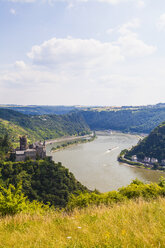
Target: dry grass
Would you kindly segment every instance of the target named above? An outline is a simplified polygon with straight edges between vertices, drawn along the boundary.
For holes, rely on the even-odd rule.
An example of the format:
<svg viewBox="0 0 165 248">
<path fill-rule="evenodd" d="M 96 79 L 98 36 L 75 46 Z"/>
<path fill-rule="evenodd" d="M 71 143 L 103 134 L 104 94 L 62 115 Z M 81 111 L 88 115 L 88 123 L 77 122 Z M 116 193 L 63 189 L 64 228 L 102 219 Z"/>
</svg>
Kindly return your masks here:
<svg viewBox="0 0 165 248">
<path fill-rule="evenodd" d="M 137 202 L 133 201 L 121 204 L 116 204 L 110 208 L 103 206 L 101 207 L 89 208 L 78 211 L 78 210 L 69 215 L 62 213 L 54 212 L 43 215 L 45 216 L 20 214 L 13 217 L 5 217 L 0 220 L 0 248 L 65 248 L 63 247 L 72 248 L 108 248 L 112 247 L 117 248 L 126 248 L 141 247 L 150 248 L 165 247 L 165 199 L 162 198 L 148 202 L 141 200 Z"/>
</svg>

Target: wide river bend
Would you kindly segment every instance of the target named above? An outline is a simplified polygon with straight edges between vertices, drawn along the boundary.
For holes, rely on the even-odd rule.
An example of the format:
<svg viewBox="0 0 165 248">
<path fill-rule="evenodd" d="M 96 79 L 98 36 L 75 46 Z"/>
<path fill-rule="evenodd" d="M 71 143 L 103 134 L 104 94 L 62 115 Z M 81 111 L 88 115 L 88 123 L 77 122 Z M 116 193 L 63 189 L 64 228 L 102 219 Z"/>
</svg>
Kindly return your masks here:
<svg viewBox="0 0 165 248">
<path fill-rule="evenodd" d="M 136 145 L 140 137 L 137 135 L 119 133 L 115 132 L 111 133 L 103 132 L 97 132 L 97 138 L 92 142 L 81 144 L 76 145 L 54 153 L 49 153 L 52 147 L 59 144 L 51 144 L 47 145 L 47 154 L 53 156 L 53 160 L 56 162 L 62 162 L 63 165 L 70 170 L 81 183 L 86 186 L 90 189 L 97 189 L 102 192 L 106 192 L 111 190 L 115 190 L 122 186 L 128 185 L 133 179 L 137 178 L 145 182 L 157 182 L 161 176 L 165 176 L 165 173 L 158 171 L 149 170 L 145 169 L 135 168 L 130 167 L 117 161 L 117 157 L 122 149 L 133 147 L 131 146 Z"/>
</svg>

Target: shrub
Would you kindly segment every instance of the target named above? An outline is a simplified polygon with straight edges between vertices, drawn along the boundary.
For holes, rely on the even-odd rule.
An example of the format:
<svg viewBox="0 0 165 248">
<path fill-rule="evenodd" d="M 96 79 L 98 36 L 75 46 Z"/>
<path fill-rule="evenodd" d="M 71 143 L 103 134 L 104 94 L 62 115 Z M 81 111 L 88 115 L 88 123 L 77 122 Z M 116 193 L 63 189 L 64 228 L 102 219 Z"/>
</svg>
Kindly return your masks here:
<svg viewBox="0 0 165 248">
<path fill-rule="evenodd" d="M 110 205 L 114 203 L 120 202 L 125 200 L 134 199 L 141 197 L 145 199 L 149 199 L 154 198 L 161 196 L 165 196 L 165 179 L 161 177 L 159 184 L 155 183 L 145 184 L 139 180 L 137 179 L 133 180 L 131 184 L 125 187 L 120 188 L 118 191 L 112 191 L 105 193 L 100 194 L 92 192 L 93 193 L 82 193 L 77 196 L 73 195 L 70 198 L 67 207 L 67 209 L 79 208 L 86 207 L 90 205 L 98 205 L 102 204 L 106 205 Z"/>
<path fill-rule="evenodd" d="M 22 192 L 22 187 L 20 184 L 16 189 L 11 183 L 7 189 L 1 186 L 0 187 L 1 192 L 0 193 L 0 213 L 3 215 L 8 215 L 6 214 L 12 215 L 22 211 L 27 208 L 26 204 L 27 196 L 26 198 Z"/>
<path fill-rule="evenodd" d="M 103 205 L 101 204 L 107 205 L 122 201 L 125 199 L 119 192 L 115 191 L 111 191 L 111 192 L 99 194 L 94 192 L 90 193 L 82 193 L 77 196 L 73 195 L 71 195 L 69 202 L 66 209 L 71 210 L 74 208 L 80 208 L 87 207 L 90 205 Z"/>
<path fill-rule="evenodd" d="M 151 198 L 156 197 L 161 194 L 161 188 L 158 184 L 154 183 L 150 183 L 152 184 L 130 184 L 129 186 L 120 188 L 119 191 L 122 195 L 127 197 L 129 199 L 140 197 L 147 198 Z"/>
<path fill-rule="evenodd" d="M 5 187 L 0 186 L 0 213 L 2 216 L 7 215 L 13 215 L 23 211 L 24 212 L 37 212 L 35 211 L 41 212 L 47 210 L 49 207 L 49 205 L 45 205 L 36 201 L 30 202 L 29 201 L 24 195 L 22 192 L 22 185 L 20 184 L 16 187 L 10 184 L 8 188 L 3 188 Z"/>
</svg>

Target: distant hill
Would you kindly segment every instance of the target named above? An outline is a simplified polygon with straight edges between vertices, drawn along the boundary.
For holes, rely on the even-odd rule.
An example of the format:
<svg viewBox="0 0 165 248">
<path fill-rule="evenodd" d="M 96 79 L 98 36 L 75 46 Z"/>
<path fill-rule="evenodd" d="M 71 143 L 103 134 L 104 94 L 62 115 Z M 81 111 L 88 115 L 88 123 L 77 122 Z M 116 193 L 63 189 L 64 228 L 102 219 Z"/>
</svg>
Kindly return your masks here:
<svg viewBox="0 0 165 248">
<path fill-rule="evenodd" d="M 72 112 L 84 110 L 87 111 L 95 111 L 100 112 L 104 111 L 107 112 L 112 111 L 117 112 L 115 111 L 129 110 L 133 111 L 151 109 L 156 109 L 165 108 L 165 103 L 159 103 L 154 105 L 134 106 L 123 106 L 119 107 L 115 106 L 83 106 L 77 105 L 73 106 L 57 105 L 53 106 L 45 105 L 0 105 L 0 108 L 6 108 L 12 110 L 14 110 L 27 115 L 48 115 L 52 114 L 61 115 L 66 114 Z"/>
<path fill-rule="evenodd" d="M 57 116 L 58 115 L 61 121 L 61 115 L 70 115 L 75 114 L 83 116 L 84 119 L 87 125 L 93 130 L 105 130 L 110 129 L 125 132 L 150 133 L 152 129 L 159 125 L 161 122 L 165 121 L 165 103 L 160 103 L 155 105 L 137 106 L 129 106 L 115 107 L 111 106 L 107 107 L 107 106 L 103 107 L 99 106 L 92 107 L 88 106 L 89 107 L 77 106 L 33 106 L 35 105 L 30 106 L 8 105 L 2 105 L 3 109 L 9 110 L 13 110 L 26 115 L 33 116 L 33 117 L 37 123 L 41 116 L 49 115 L 54 116 L 56 113 L 56 119 L 58 118 Z M 24 119 L 27 120 L 26 116 Z M 19 116 L 17 114 L 17 119 Z M 23 126 L 20 127 L 24 127 L 24 123 Z"/>
<path fill-rule="evenodd" d="M 8 133 L 12 139 L 13 142 L 17 143 L 20 135 L 28 135 L 29 140 L 32 141 L 43 139 L 52 139 L 63 136 L 72 135 L 81 135 L 91 132 L 88 126 L 81 115 L 76 113 L 72 113 L 65 115 L 49 115 L 31 116 L 25 115 L 16 111 L 11 110 L 2 108 L 0 111 L 0 136 L 2 136 L 6 133 Z"/>
<path fill-rule="evenodd" d="M 14 110 L 27 115 L 48 115 L 52 114 L 61 115 L 66 114 L 72 111 L 74 111 L 78 109 L 78 107 L 74 106 L 44 106 L 30 105 L 26 106 L 18 105 L 1 105 L 0 107 L 2 108 L 6 108 L 12 110 Z"/>
<path fill-rule="evenodd" d="M 161 104 L 157 105 L 139 108 L 130 107 L 126 109 L 121 108 L 119 109 L 108 110 L 96 109 L 97 110 L 92 109 L 88 109 L 86 110 L 80 111 L 84 118 L 86 122 L 92 130 L 105 130 L 109 129 L 121 131 L 126 132 L 149 133 L 152 129 L 159 125 L 161 122 L 165 121 L 165 106 Z"/>
<path fill-rule="evenodd" d="M 137 155 L 138 159 L 144 159 L 144 157 L 157 158 L 160 164 L 161 162 L 161 160 L 165 160 L 165 122 L 163 122 L 157 127 L 145 138 L 136 146 L 131 149 L 126 155 L 127 157 L 131 157 L 133 155 Z"/>
</svg>

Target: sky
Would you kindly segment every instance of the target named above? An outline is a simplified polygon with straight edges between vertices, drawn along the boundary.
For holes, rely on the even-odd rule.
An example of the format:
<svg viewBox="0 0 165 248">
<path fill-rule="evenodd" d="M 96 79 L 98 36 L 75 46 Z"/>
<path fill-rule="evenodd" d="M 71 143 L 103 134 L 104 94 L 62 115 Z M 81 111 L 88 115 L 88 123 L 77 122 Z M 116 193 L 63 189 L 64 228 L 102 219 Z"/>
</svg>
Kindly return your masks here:
<svg viewBox="0 0 165 248">
<path fill-rule="evenodd" d="M 43 105 L 87 105 L 94 106 L 99 105 L 106 106 L 141 105 L 153 104 L 165 102 L 165 1 L 158 0 L 48 0 L 0 0 L 0 104 Z"/>
</svg>

